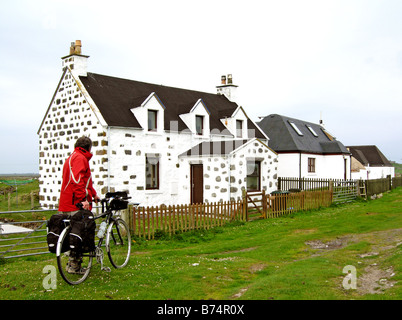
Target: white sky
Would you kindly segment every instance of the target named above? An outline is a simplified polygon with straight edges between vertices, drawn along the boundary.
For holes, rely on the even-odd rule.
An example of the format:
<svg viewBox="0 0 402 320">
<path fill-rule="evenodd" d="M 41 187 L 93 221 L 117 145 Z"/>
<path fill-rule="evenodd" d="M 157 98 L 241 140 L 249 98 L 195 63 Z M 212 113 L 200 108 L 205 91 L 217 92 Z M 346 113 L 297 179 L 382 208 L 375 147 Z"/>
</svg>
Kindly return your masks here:
<svg viewBox="0 0 402 320">
<path fill-rule="evenodd" d="M 279 0 L 249 1 L 224 0 L 183 1 L 171 0 L 112 1 L 2 0 L 0 15 L 0 143 L 1 147 L 0 173 L 17 173 L 38 172 L 38 130 L 62 73 L 60 58 L 69 54 L 70 43 L 81 39 L 83 54 L 89 55 L 89 72 L 214 93 L 222 75 L 230 73 L 238 87 L 238 102 L 253 120 L 258 121 L 258 117 L 274 113 L 318 123 L 321 111 L 327 129 L 345 145 L 377 145 L 388 159 L 402 163 L 402 0 Z"/>
</svg>

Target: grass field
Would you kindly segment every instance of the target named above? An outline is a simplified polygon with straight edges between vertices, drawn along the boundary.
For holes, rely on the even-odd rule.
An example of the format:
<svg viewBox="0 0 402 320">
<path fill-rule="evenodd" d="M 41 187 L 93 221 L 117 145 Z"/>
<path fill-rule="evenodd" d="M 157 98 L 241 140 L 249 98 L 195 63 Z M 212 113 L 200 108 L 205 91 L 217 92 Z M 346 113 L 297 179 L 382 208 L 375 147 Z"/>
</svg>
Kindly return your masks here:
<svg viewBox="0 0 402 320">
<path fill-rule="evenodd" d="M 206 231 L 189 232 L 150 241 L 138 240 L 133 243 L 133 252 L 129 264 L 126 268 L 106 273 L 101 271 L 97 263 L 86 282 L 77 286 L 66 285 L 57 273 L 57 289 L 45 290 L 42 283 L 46 276 L 42 270 L 49 265 L 56 267 L 55 255 L 49 255 L 0 261 L 0 300 L 8 299 L 39 300 L 69 299 L 76 300 L 86 299 L 103 300 L 182 300 L 221 299 L 230 300 L 302 300 L 343 300 L 356 299 L 368 300 L 375 299 L 398 300 L 402 299 L 402 215 L 402 188 L 398 188 L 378 199 L 366 202 L 359 202 L 296 214 L 285 217 L 235 224 Z M 346 274 L 342 271 L 347 266 L 352 266 L 357 272 L 356 289 L 345 289 L 343 285 Z"/>
<path fill-rule="evenodd" d="M 15 186 L 0 182 L 0 211 L 9 211 L 9 201 L 8 196 L 10 193 L 10 211 L 23 210 L 28 210 L 32 209 L 32 206 L 30 193 L 33 192 L 33 198 L 34 202 L 33 204 L 34 208 L 39 208 L 39 180 L 35 179 L 34 181 L 27 184 L 23 184 Z M 32 180 L 32 177 L 20 178 L 22 177 L 15 177 L 16 180 L 21 183 L 25 180 L 30 181 Z M 12 177 L 0 177 L 5 179 L 3 180 L 12 181 Z"/>
</svg>

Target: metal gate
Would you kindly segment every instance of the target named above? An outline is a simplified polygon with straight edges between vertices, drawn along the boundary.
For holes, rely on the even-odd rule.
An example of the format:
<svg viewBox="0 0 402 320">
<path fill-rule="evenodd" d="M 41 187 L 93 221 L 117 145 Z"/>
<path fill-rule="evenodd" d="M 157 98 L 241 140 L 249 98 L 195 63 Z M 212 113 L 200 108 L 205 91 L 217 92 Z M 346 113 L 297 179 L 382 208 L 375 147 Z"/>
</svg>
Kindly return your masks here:
<svg viewBox="0 0 402 320">
<path fill-rule="evenodd" d="M 333 202 L 336 203 L 342 203 L 349 202 L 354 200 L 358 197 L 359 193 L 359 181 L 357 180 L 335 180 L 334 179 L 332 188 L 333 192 Z"/>
<path fill-rule="evenodd" d="M 6 259 L 38 255 L 49 253 L 46 240 L 47 230 L 47 222 L 48 218 L 40 220 L 17 222 L 9 221 L 1 217 L 8 216 L 16 216 L 28 213 L 46 213 L 46 217 L 50 217 L 50 215 L 57 211 L 56 209 L 54 210 L 30 210 L 6 212 L 0 212 L 0 239 L 0 258 Z"/>
</svg>

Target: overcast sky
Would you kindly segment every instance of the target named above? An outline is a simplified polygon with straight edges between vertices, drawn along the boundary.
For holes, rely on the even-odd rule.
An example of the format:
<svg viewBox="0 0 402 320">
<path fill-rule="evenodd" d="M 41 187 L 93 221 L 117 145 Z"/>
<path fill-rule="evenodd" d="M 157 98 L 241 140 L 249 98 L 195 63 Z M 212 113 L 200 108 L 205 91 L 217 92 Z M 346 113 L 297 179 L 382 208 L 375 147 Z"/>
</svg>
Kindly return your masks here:
<svg viewBox="0 0 402 320">
<path fill-rule="evenodd" d="M 0 173 L 17 173 L 38 172 L 38 130 L 62 74 L 61 57 L 69 55 L 70 42 L 82 40 L 82 53 L 90 56 L 88 66 L 90 72 L 183 88 L 215 93 L 222 75 L 231 73 L 238 88 L 238 103 L 243 106 L 251 119 L 258 122 L 258 117 L 275 113 L 317 123 L 322 115 L 326 128 L 345 145 L 377 145 L 388 159 L 402 163 L 402 0 L 326 0 L 202 1 L 142 1 L 28 0 L 2 0 L 0 15 L 0 109 L 1 113 L 0 142 L 1 146 Z"/>
</svg>

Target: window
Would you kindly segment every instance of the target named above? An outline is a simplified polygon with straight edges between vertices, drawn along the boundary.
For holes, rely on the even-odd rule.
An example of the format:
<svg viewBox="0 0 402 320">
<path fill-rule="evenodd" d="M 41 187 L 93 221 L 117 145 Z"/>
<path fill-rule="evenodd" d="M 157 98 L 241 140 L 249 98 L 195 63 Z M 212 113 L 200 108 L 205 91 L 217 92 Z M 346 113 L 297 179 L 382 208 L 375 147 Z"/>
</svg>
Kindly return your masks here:
<svg viewBox="0 0 402 320">
<path fill-rule="evenodd" d="M 318 137 L 317 133 L 316 133 L 312 127 L 307 125 L 307 127 L 310 131 L 315 137 Z"/>
<path fill-rule="evenodd" d="M 148 131 L 156 131 L 157 129 L 157 111 L 155 110 L 148 110 Z"/>
<path fill-rule="evenodd" d="M 261 162 L 259 161 L 247 161 L 247 191 L 259 191 L 260 189 L 260 180 L 261 182 L 260 176 L 260 172 Z"/>
<path fill-rule="evenodd" d="M 148 190 L 152 190 L 159 189 L 159 157 L 151 156 L 146 156 L 146 189 Z"/>
<path fill-rule="evenodd" d="M 297 133 L 299 136 L 303 136 L 303 134 L 300 130 L 296 125 L 294 122 L 289 122 L 292 127 Z"/>
<path fill-rule="evenodd" d="M 238 138 L 242 138 L 243 136 L 243 121 L 241 120 L 236 120 L 236 137 Z"/>
<path fill-rule="evenodd" d="M 311 173 L 315 173 L 315 158 L 308 158 L 308 172 Z"/>
<path fill-rule="evenodd" d="M 204 122 L 204 117 L 202 116 L 198 116 L 197 114 L 196 119 L 196 132 L 198 135 L 202 135 L 203 134 Z"/>
</svg>

